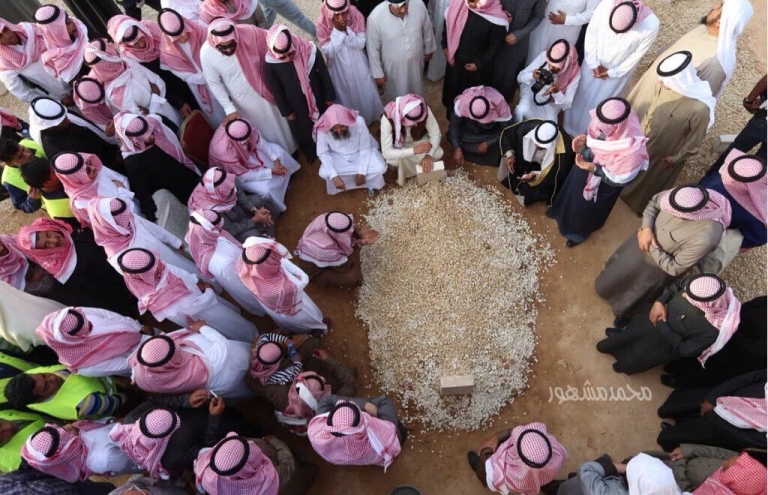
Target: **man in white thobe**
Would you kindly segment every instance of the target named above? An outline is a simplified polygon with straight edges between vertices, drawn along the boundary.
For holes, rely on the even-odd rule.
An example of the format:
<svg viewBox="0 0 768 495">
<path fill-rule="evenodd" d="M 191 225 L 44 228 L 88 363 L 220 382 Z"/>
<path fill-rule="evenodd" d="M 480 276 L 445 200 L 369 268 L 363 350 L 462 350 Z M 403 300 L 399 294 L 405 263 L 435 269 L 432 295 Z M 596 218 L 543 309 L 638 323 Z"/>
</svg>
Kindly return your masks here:
<svg viewBox="0 0 768 495">
<path fill-rule="evenodd" d="M 581 69 L 580 82 L 570 110 L 565 113 L 564 128 L 572 136 L 584 134 L 591 119 L 589 111 L 595 109 L 599 103 L 609 98 L 620 95 L 631 78 L 641 58 L 654 42 L 659 29 L 659 21 L 655 14 L 639 0 L 622 3 L 618 0 L 603 0 L 595 10 L 586 32 L 584 52 L 585 56 Z"/>
<path fill-rule="evenodd" d="M 542 52 L 547 50 L 556 40 L 564 39 L 575 46 L 582 26 L 590 22 L 595 9 L 602 0 L 549 0 L 546 9 L 545 18 L 530 35 L 529 50 L 527 59 L 529 64 Z"/>
<path fill-rule="evenodd" d="M 385 185 L 383 174 L 387 168 L 375 140 L 369 131 L 362 117 L 355 112 L 337 103 L 328 108 L 315 124 L 314 133 L 317 144 L 317 152 L 321 162 L 319 173 L 320 177 L 326 180 L 328 194 L 334 195 L 343 191 L 360 188 L 379 189 Z"/>
<path fill-rule="evenodd" d="M 12 95 L 25 103 L 29 103 L 37 97 L 44 96 L 49 96 L 62 102 L 66 105 L 72 105 L 71 88 L 64 82 L 50 75 L 42 64 L 41 55 L 44 48 L 44 43 L 37 27 L 33 24 L 24 22 L 17 24 L 10 23 L 0 17 L 0 80 Z"/>
<path fill-rule="evenodd" d="M 372 11 L 367 20 L 367 50 L 372 74 L 379 86 L 384 88 L 384 101 L 391 101 L 399 96 L 411 93 L 423 95 L 423 86 L 422 77 L 425 62 L 429 61 L 437 47 L 431 22 L 425 4 L 420 0 L 394 1 L 388 0 L 381 3 Z"/>
<path fill-rule="evenodd" d="M 239 116 L 255 125 L 261 132 L 267 141 L 278 144 L 289 153 L 296 151 L 298 147 L 286 119 L 282 117 L 266 82 L 266 63 L 264 58 L 267 52 L 267 34 L 265 30 L 251 25 L 237 25 L 226 19 L 218 19 L 209 24 L 207 42 L 202 46 L 200 55 L 203 71 L 212 93 L 219 102 L 227 115 L 225 123 Z"/>
<path fill-rule="evenodd" d="M 349 0 L 327 0 L 320 6 L 320 15 L 315 23 L 320 48 L 326 58 L 329 71 L 337 96 L 343 105 L 359 112 L 368 126 L 378 119 L 383 112 L 383 106 L 365 54 L 366 43 L 365 20 L 356 7 L 350 5 Z"/>
</svg>

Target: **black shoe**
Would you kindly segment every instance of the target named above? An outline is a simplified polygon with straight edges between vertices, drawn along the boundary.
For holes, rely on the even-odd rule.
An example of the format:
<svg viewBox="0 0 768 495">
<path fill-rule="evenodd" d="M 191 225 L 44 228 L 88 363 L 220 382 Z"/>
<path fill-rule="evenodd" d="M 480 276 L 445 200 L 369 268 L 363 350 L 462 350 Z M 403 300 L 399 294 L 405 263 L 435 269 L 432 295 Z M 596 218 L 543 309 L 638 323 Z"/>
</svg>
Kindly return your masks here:
<svg viewBox="0 0 768 495">
<path fill-rule="evenodd" d="M 671 374 L 663 374 L 660 380 L 663 385 L 670 388 L 677 388 L 678 386 L 678 380 L 676 376 Z"/>
<path fill-rule="evenodd" d="M 480 459 L 478 454 L 474 451 L 469 451 L 468 450 L 467 455 L 468 462 L 472 469 L 475 470 L 478 463 Z"/>
<path fill-rule="evenodd" d="M 613 323 L 614 327 L 618 329 L 622 329 L 624 328 L 630 323 L 631 319 L 619 316 L 615 318 Z"/>
<path fill-rule="evenodd" d="M 570 247 L 568 248 L 575 246 L 579 243 L 570 239 L 567 239 L 566 244 L 565 242 L 566 247 Z"/>
<path fill-rule="evenodd" d="M 566 481 L 563 480 L 554 480 L 540 487 L 540 489 L 546 495 L 556 495 L 560 486 Z"/>
<path fill-rule="evenodd" d="M 605 333 L 607 337 L 612 337 L 617 335 L 620 334 L 621 330 L 616 328 L 606 328 Z"/>
<path fill-rule="evenodd" d="M 664 421 L 663 420 L 660 424 L 661 430 L 664 430 L 672 426 L 672 424 Z"/>
</svg>

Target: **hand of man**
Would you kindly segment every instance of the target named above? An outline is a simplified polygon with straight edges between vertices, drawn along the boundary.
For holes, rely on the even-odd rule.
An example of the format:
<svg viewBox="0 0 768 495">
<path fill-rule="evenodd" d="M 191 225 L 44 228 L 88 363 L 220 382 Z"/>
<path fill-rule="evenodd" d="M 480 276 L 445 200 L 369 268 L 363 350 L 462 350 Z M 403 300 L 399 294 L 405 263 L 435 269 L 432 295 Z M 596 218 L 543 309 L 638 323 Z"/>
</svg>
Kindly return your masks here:
<svg viewBox="0 0 768 495">
<path fill-rule="evenodd" d="M 285 117 L 287 121 L 294 121 L 296 118 L 296 114 L 294 113 L 292 113 Z"/>
<path fill-rule="evenodd" d="M 338 30 L 342 32 L 346 32 L 347 28 L 347 16 L 342 13 L 337 14 L 333 14 L 332 21 L 334 29 Z"/>
<path fill-rule="evenodd" d="M 701 404 L 700 413 L 700 415 L 703 416 L 709 412 L 714 410 L 715 406 L 711 403 L 706 400 Z"/>
<path fill-rule="evenodd" d="M 450 57 L 449 56 L 449 52 L 447 48 L 443 49 L 443 50 L 447 61 Z M 450 63 L 449 61 L 449 65 L 452 67 L 454 67 L 454 63 Z"/>
<path fill-rule="evenodd" d="M 614 466 L 619 474 L 623 474 L 626 473 L 626 464 L 616 463 L 614 463 Z"/>
<path fill-rule="evenodd" d="M 672 461 L 676 461 L 682 459 L 684 456 L 682 451 L 680 447 L 676 447 L 673 451 L 670 452 L 669 456 Z"/>
<path fill-rule="evenodd" d="M 556 11 L 558 12 L 551 12 L 549 15 L 549 19 L 552 24 L 560 25 L 564 24 L 567 16 L 566 13 L 561 10 Z"/>
<path fill-rule="evenodd" d="M 179 110 L 182 115 L 182 116 L 187 117 L 191 114 L 193 110 L 189 104 L 185 103 L 184 103 Z"/>
<path fill-rule="evenodd" d="M 151 92 L 157 95 L 160 95 L 160 91 L 158 86 L 153 83 L 150 83 L 150 86 Z"/>
<path fill-rule="evenodd" d="M 672 158 L 673 157 L 668 156 L 663 158 L 664 166 L 664 170 L 671 170 L 675 167 L 675 163 Z"/>
<path fill-rule="evenodd" d="M 105 134 L 109 137 L 110 137 L 114 136 L 115 132 L 114 120 L 108 120 L 108 121 L 105 125 Z"/>
<path fill-rule="evenodd" d="M 485 441 L 484 441 L 479 450 L 480 451 L 487 449 L 491 449 L 494 453 L 498 449 L 499 443 L 498 439 L 498 435 L 494 435 Z"/>
<path fill-rule="evenodd" d="M 659 245 L 656 239 L 652 229 L 649 227 L 644 227 L 638 231 L 637 235 L 638 241 L 638 245 L 641 250 L 645 252 L 650 252 L 651 246 L 653 246 L 658 249 Z"/>
<path fill-rule="evenodd" d="M 425 60 L 427 63 L 431 60 L 433 56 L 433 52 L 431 52 L 425 55 Z"/>
<path fill-rule="evenodd" d="M 286 170 L 284 166 L 282 164 L 279 159 L 275 159 L 273 167 L 271 171 L 273 175 L 279 175 L 281 176 L 286 174 Z"/>
<path fill-rule="evenodd" d="M 149 110 L 148 109 L 144 107 L 139 105 L 138 107 L 142 115 L 147 115 L 149 114 Z"/>
<path fill-rule="evenodd" d="M 485 142 L 483 142 L 478 145 L 477 152 L 480 154 L 485 154 L 488 150 L 488 144 Z"/>
<path fill-rule="evenodd" d="M 190 395 L 189 400 L 189 404 L 191 408 L 198 408 L 204 404 L 208 400 L 209 394 L 207 390 L 203 389 L 199 389 L 194 391 Z"/>
<path fill-rule="evenodd" d="M 189 331 L 194 333 L 198 333 L 199 332 L 201 328 L 207 324 L 205 320 L 195 320 L 188 324 L 187 329 Z"/>
<path fill-rule="evenodd" d="M 313 352 L 313 356 L 322 361 L 323 361 L 327 360 L 330 356 L 327 350 L 320 348 L 318 349 L 317 349 Z"/>
<path fill-rule="evenodd" d="M 461 148 L 456 148 L 453 155 L 454 159 L 455 162 L 460 166 L 464 164 L 464 161 L 463 152 Z"/>
<path fill-rule="evenodd" d="M 429 155 L 425 155 L 420 161 L 420 165 L 422 168 L 424 173 L 430 173 L 433 169 L 433 158 Z"/>
<path fill-rule="evenodd" d="M 507 22 L 510 23 L 512 22 L 513 18 L 512 14 L 508 11 L 504 9 L 503 10 L 503 11 L 507 19 Z"/>
<path fill-rule="evenodd" d="M 542 96 L 547 96 L 552 94 L 557 93 L 560 91 L 559 84 L 558 86 L 557 82 L 553 82 L 549 87 L 549 88 L 542 93 Z"/>
<path fill-rule="evenodd" d="M 474 72 L 478 70 L 478 69 L 475 63 L 466 63 L 464 67 L 466 71 L 470 72 Z"/>
<path fill-rule="evenodd" d="M 373 404 L 369 402 L 366 402 L 364 410 L 367 412 L 372 416 L 376 417 L 378 412 L 378 408 Z"/>
<path fill-rule="evenodd" d="M 575 137 L 572 142 L 572 148 L 575 153 L 580 153 L 586 145 L 587 138 L 585 134 L 583 134 Z"/>
<path fill-rule="evenodd" d="M 362 186 L 365 184 L 366 180 L 366 175 L 362 174 L 356 174 L 355 179 L 356 186 Z"/>
<path fill-rule="evenodd" d="M 758 110 L 760 105 L 760 101 L 756 98 L 755 99 L 750 102 L 752 103 L 747 103 L 743 100 L 743 105 L 744 107 L 749 113 L 754 114 Z"/>
<path fill-rule="evenodd" d="M 272 225 L 273 221 L 272 220 L 270 211 L 266 208 L 262 207 L 255 211 L 252 220 L 255 223 L 265 224 L 268 225 Z"/>
<path fill-rule="evenodd" d="M 201 281 L 198 281 L 197 285 L 201 292 L 205 292 L 208 289 L 213 287 L 212 285 L 204 281 L 200 280 Z"/>
<path fill-rule="evenodd" d="M 379 236 L 379 232 L 375 230 L 371 229 L 367 229 L 362 231 L 360 235 L 359 244 L 362 246 L 369 246 L 375 243 Z"/>
<path fill-rule="evenodd" d="M 225 116 L 223 123 L 225 124 L 235 119 L 241 118 L 240 117 L 238 112 L 233 112 Z"/>
<path fill-rule="evenodd" d="M 122 182 L 115 179 L 112 180 L 112 181 L 115 186 L 119 188 L 122 188 L 127 189 L 125 185 Z"/>
<path fill-rule="evenodd" d="M 516 37 L 514 34 L 510 33 L 505 37 L 505 41 L 508 45 L 512 45 L 516 44 Z"/>
<path fill-rule="evenodd" d="M 72 95 L 67 95 L 63 97 L 62 96 L 61 102 L 64 106 L 69 107 L 75 105 L 74 99 L 73 99 Z"/>
<path fill-rule="evenodd" d="M 513 173 L 514 169 L 515 159 L 514 154 L 509 155 L 511 156 L 506 157 L 505 164 L 507 169 L 509 173 Z"/>
<path fill-rule="evenodd" d="M 431 151 L 432 147 L 431 143 L 429 141 L 425 141 L 418 144 L 413 148 L 414 152 L 414 154 L 421 154 L 428 153 Z"/>
<path fill-rule="evenodd" d="M 341 191 L 346 191 L 346 187 L 344 181 L 338 176 L 337 176 L 332 179 L 332 181 L 337 189 Z"/>
<path fill-rule="evenodd" d="M 587 171 L 591 172 L 595 170 L 596 166 L 592 163 L 585 160 L 580 154 L 575 154 L 575 164 L 580 168 Z"/>
<path fill-rule="evenodd" d="M 650 311 L 649 318 L 650 322 L 656 327 L 658 321 L 667 321 L 667 309 L 666 305 L 660 302 L 656 301 L 653 305 Z"/>
<path fill-rule="evenodd" d="M 220 397 L 214 397 L 209 404 L 209 415 L 219 415 L 223 413 L 225 409 L 225 404 L 224 400 Z"/>
<path fill-rule="evenodd" d="M 29 187 L 27 191 L 27 195 L 31 198 L 36 200 L 40 200 L 41 198 L 41 193 L 40 189 L 31 187 Z"/>
<path fill-rule="evenodd" d="M 530 172 L 521 176 L 519 179 L 520 180 L 524 182 L 528 182 L 532 181 L 535 177 L 535 173 L 534 172 Z"/>
<path fill-rule="evenodd" d="M 150 325 L 143 325 L 140 331 L 141 334 L 150 336 L 154 336 L 155 334 L 154 328 Z"/>
<path fill-rule="evenodd" d="M 324 100 L 326 107 L 329 107 L 335 103 L 333 100 Z"/>
<path fill-rule="evenodd" d="M 608 78 L 608 69 L 600 64 L 597 69 L 597 78 L 604 80 Z"/>
<path fill-rule="evenodd" d="M 539 69 L 535 69 L 533 72 L 532 76 L 534 80 L 538 80 L 539 79 L 541 74 L 541 70 Z"/>
<path fill-rule="evenodd" d="M 376 84 L 380 87 L 382 87 L 386 84 L 387 80 L 387 78 L 388 77 L 384 76 L 380 78 L 375 78 L 375 80 Z"/>
</svg>

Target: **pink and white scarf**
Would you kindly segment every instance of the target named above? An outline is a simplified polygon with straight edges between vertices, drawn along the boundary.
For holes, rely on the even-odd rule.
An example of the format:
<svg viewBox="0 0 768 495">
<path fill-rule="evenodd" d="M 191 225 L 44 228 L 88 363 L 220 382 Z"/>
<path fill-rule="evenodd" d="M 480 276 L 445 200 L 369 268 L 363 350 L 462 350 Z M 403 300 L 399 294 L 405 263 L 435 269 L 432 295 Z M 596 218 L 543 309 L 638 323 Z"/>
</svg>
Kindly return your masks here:
<svg viewBox="0 0 768 495">
<path fill-rule="evenodd" d="M 765 225 L 768 214 L 768 174 L 766 174 L 766 164 L 754 155 L 748 155 L 734 148 L 727 156 L 723 165 L 719 171 L 726 191 L 746 210 Z"/>
<path fill-rule="evenodd" d="M 271 310 L 284 315 L 295 315 L 300 311 L 301 301 L 299 290 L 296 284 L 287 274 L 280 261 L 284 258 L 290 259 L 291 255 L 283 245 L 271 240 L 249 237 L 243 245 L 245 254 L 237 260 L 237 269 L 240 279 L 261 303 Z"/>
<path fill-rule="evenodd" d="M 186 329 L 182 329 L 148 339 L 127 359 L 132 371 L 132 380 L 138 387 L 147 392 L 156 393 L 186 393 L 206 387 L 209 375 L 209 371 L 198 345 L 188 338 L 193 334 Z M 161 362 L 167 358 L 171 354 L 170 360 L 158 366 L 154 364 Z"/>
<path fill-rule="evenodd" d="M 61 182 L 70 201 L 70 206 L 73 213 L 83 227 L 91 226 L 86 208 L 78 208 L 76 204 L 77 200 L 90 200 L 98 195 L 98 174 L 102 171 L 103 165 L 97 155 L 86 153 L 76 153 L 64 152 L 55 156 L 51 162 L 57 176 Z M 92 168 L 97 175 L 93 180 L 89 177 L 88 168 Z"/>
<path fill-rule="evenodd" d="M 424 99 L 420 96 L 415 94 L 410 93 L 403 96 L 398 97 L 393 101 L 388 103 L 384 108 L 385 115 L 394 125 L 394 148 L 402 148 L 405 140 L 405 131 L 404 127 L 410 127 L 426 120 L 429 113 L 428 107 Z"/>
<path fill-rule="evenodd" d="M 216 211 L 224 212 L 228 211 L 234 207 L 237 201 L 237 191 L 235 183 L 235 174 L 230 174 L 218 167 L 211 167 L 206 171 L 201 180 L 201 183 L 197 185 L 190 196 L 188 203 L 188 208 L 190 212 L 210 209 Z"/>
<path fill-rule="evenodd" d="M 320 46 L 324 46 L 330 41 L 331 35 L 334 29 L 333 20 L 333 15 L 341 13 L 348 12 L 347 23 L 347 28 L 354 33 L 365 33 L 366 28 L 365 19 L 358 9 L 350 4 L 350 0 L 326 0 L 321 3 L 320 9 L 320 13 L 315 23 L 317 36 Z"/>
<path fill-rule="evenodd" d="M 141 314 L 148 310 L 154 314 L 161 313 L 182 299 L 189 296 L 191 292 L 183 280 L 172 272 L 157 254 L 141 248 L 133 248 L 126 251 L 118 257 L 118 264 L 122 270 L 125 283 L 130 292 L 138 299 L 138 306 Z"/>
<path fill-rule="evenodd" d="M 610 28 L 619 34 L 630 30 L 635 25 L 637 25 L 653 13 L 649 7 L 639 0 L 613 0 L 613 7 L 610 19 Z M 634 9 L 629 5 L 622 5 L 629 3 L 634 4 Z M 633 14 L 636 10 L 636 15 Z"/>
<path fill-rule="evenodd" d="M 29 437 L 23 445 L 21 451 L 22 458 L 33 467 L 42 472 L 71 483 L 85 480 L 92 474 L 87 465 L 88 450 L 81 437 L 55 424 L 47 423 L 45 426 Z M 95 423 L 87 420 L 75 422 L 74 426 L 81 427 Z"/>
<path fill-rule="evenodd" d="M 352 215 L 334 211 L 317 217 L 308 225 L 301 237 L 295 251 L 300 258 L 313 263 L 320 267 L 337 266 L 345 263 L 354 250 L 354 225 Z"/>
<path fill-rule="evenodd" d="M 494 88 L 487 86 L 475 86 L 467 89 L 454 99 L 454 113 L 461 117 L 471 119 L 484 124 L 489 124 L 495 122 L 506 122 L 512 119 L 512 115 L 509 106 L 503 96 Z"/>
<path fill-rule="evenodd" d="M 7 127 L 19 131 L 22 129 L 21 125 L 17 117 L 13 114 L 9 112 L 4 109 L 0 108 L 0 127 L 4 128 Z"/>
<path fill-rule="evenodd" d="M 743 451 L 738 457 L 737 462 L 728 468 L 721 467 L 706 479 L 697 489 L 693 491 L 691 495 L 765 495 L 767 474 L 766 467 L 747 453 Z"/>
<path fill-rule="evenodd" d="M 190 247 L 191 255 L 201 273 L 208 277 L 213 277 L 208 268 L 213 255 L 215 254 L 218 238 L 223 237 L 230 242 L 238 247 L 242 247 L 241 243 L 228 232 L 222 229 L 223 223 L 219 214 L 212 210 L 200 210 L 192 213 L 188 232 L 185 239 Z"/>
<path fill-rule="evenodd" d="M 39 60 L 45 48 L 43 38 L 38 28 L 35 24 L 24 22 L 13 24 L 0 17 L 0 30 L 7 28 L 18 35 L 22 43 L 18 47 L 12 46 L 0 45 L 0 71 L 20 71 L 30 64 Z"/>
<path fill-rule="evenodd" d="M 568 87 L 571 83 L 580 73 L 580 68 L 577 49 L 573 44 L 564 39 L 560 39 L 553 43 L 547 52 L 546 57 L 548 64 L 561 70 L 557 73 L 557 84 L 561 92 L 565 92 Z"/>
<path fill-rule="evenodd" d="M 75 78 L 81 69 L 86 46 L 88 42 L 88 35 L 86 26 L 80 20 L 70 16 L 58 7 L 54 5 L 46 5 L 36 10 L 35 17 L 45 45 L 45 50 L 42 54 L 42 61 L 47 71 L 54 76 L 68 82 Z M 67 19 L 76 26 L 75 40 L 71 41 L 66 24 Z"/>
<path fill-rule="evenodd" d="M 109 259 L 129 247 L 135 235 L 135 217 L 123 200 L 112 198 L 102 198 L 98 197 L 92 199 L 89 203 L 87 210 L 96 243 L 104 249 Z"/>
<path fill-rule="evenodd" d="M 4 254 L 0 255 L 0 279 L 19 290 L 23 291 L 26 285 L 25 277 L 29 266 L 29 262 L 23 251 L 18 247 L 17 240 L 17 236 L 12 234 L 0 234 L 0 244 L 8 251 Z"/>
<path fill-rule="evenodd" d="M 180 163 L 199 175 L 199 171 L 192 161 L 186 156 L 174 132 L 162 123 L 161 118 L 155 115 L 141 116 L 121 110 L 114 118 L 115 126 L 115 132 L 120 142 L 122 155 L 126 157 L 143 152 L 152 146 L 156 146 Z M 154 136 L 154 142 L 151 146 L 144 143 L 150 135 Z"/>
<path fill-rule="evenodd" d="M 202 0 L 200 12 L 200 18 L 205 24 L 209 24 L 220 18 L 227 20 L 235 21 L 251 17 L 258 6 L 258 2 L 251 0 L 227 0 L 226 2 L 222 0 Z M 234 10 L 230 11 L 227 4 L 234 6 Z"/>
<path fill-rule="evenodd" d="M 754 398 L 730 396 L 718 398 L 714 412 L 723 419 L 737 428 L 746 429 L 753 429 L 765 433 L 767 428 L 767 419 L 768 411 L 765 398 Z"/>
<path fill-rule="evenodd" d="M 296 435 L 307 436 L 307 427 L 310 420 L 315 416 L 320 400 L 332 393 L 331 387 L 321 375 L 313 372 L 302 372 L 295 378 L 288 391 L 288 406 L 282 412 L 274 411 L 279 423 Z"/>
<path fill-rule="evenodd" d="M 175 412 L 162 408 L 156 408 L 144 414 L 140 419 L 133 423 L 116 425 L 109 434 L 110 438 L 118 444 L 121 450 L 125 453 L 138 465 L 144 467 L 152 478 L 159 479 L 170 479 L 170 473 L 162 465 L 162 458 L 172 435 L 180 426 L 180 418 Z"/>
<path fill-rule="evenodd" d="M 235 119 L 225 124 L 222 124 L 215 132 L 209 148 L 209 164 L 223 168 L 228 173 L 239 176 L 253 170 L 265 167 L 266 161 L 273 162 L 266 156 L 262 156 L 260 150 L 262 139 L 260 131 L 244 119 Z"/>
<path fill-rule="evenodd" d="M 120 56 L 117 50 L 113 44 L 104 39 L 95 39 L 86 45 L 84 59 L 91 68 L 88 76 L 98 81 L 102 84 L 103 88 L 107 88 L 111 82 L 128 70 L 128 64 Z"/>
<path fill-rule="evenodd" d="M 498 0 L 480 0 L 475 8 L 470 8 L 465 0 L 451 0 L 451 1 L 445 13 L 447 46 L 448 54 L 448 61 L 452 66 L 455 62 L 455 54 L 458 48 L 462 34 L 466 24 L 470 10 L 479 15 L 488 21 L 495 25 L 502 26 L 507 30 L 509 24 L 508 19 L 500 1 Z"/>
<path fill-rule="evenodd" d="M 21 227 L 17 239 L 18 246 L 25 256 L 36 263 L 52 275 L 62 284 L 66 283 L 74 271 L 77 263 L 77 257 L 74 244 L 71 238 L 72 228 L 64 221 L 48 218 L 38 218 L 31 225 Z M 56 231 L 64 237 L 64 245 L 59 247 L 39 249 L 35 246 L 37 234 L 46 231 Z"/>
<path fill-rule="evenodd" d="M 108 33 L 118 48 L 120 55 L 126 59 L 140 63 L 147 63 L 156 60 L 160 57 L 160 49 L 162 33 L 157 23 L 151 20 L 146 20 L 138 21 L 126 15 L 116 15 L 111 18 L 107 25 Z M 139 48 L 131 45 L 135 44 L 139 39 L 143 39 L 147 45 L 143 48 Z M 135 34 L 136 37 L 128 42 L 124 39 L 126 36 L 130 37 Z"/>
<path fill-rule="evenodd" d="M 267 63 L 290 63 L 284 58 L 293 54 L 293 58 L 290 62 L 294 67 L 307 103 L 310 118 L 313 122 L 317 120 L 320 114 L 313 90 L 310 83 L 309 75 L 314 66 L 317 49 L 314 44 L 294 34 L 285 25 L 279 24 L 270 28 L 267 37 L 269 51 L 266 58 Z"/>
<path fill-rule="evenodd" d="M 81 77 L 76 80 L 73 85 L 73 98 L 77 107 L 85 118 L 101 126 L 106 126 L 107 123 L 113 120 L 114 114 L 105 101 L 105 93 L 103 85 L 96 79 L 89 77 Z"/>
<path fill-rule="evenodd" d="M 732 209 L 729 200 L 716 191 L 695 186 L 680 186 L 669 191 L 660 198 L 660 208 L 667 213 L 676 217 L 688 220 L 702 220 L 706 219 L 715 221 L 721 224 L 724 232 L 731 223 Z M 705 190 L 708 196 L 708 201 L 694 211 L 683 211 L 676 207 L 672 203 L 683 209 L 689 209 L 703 203 Z"/>
<path fill-rule="evenodd" d="M 333 127 L 337 125 L 341 125 L 351 127 L 355 125 L 357 120 L 358 112 L 348 108 L 340 104 L 334 104 L 329 107 L 326 110 L 315 123 L 313 129 L 313 138 L 316 142 L 318 133 L 329 133 Z"/>
<path fill-rule="evenodd" d="M 211 495 L 233 495 L 244 494 L 277 495 L 280 485 L 277 471 L 271 460 L 262 452 L 254 441 L 240 437 L 235 432 L 231 432 L 212 448 L 206 448 L 201 450 L 193 464 L 198 490 Z"/>
</svg>

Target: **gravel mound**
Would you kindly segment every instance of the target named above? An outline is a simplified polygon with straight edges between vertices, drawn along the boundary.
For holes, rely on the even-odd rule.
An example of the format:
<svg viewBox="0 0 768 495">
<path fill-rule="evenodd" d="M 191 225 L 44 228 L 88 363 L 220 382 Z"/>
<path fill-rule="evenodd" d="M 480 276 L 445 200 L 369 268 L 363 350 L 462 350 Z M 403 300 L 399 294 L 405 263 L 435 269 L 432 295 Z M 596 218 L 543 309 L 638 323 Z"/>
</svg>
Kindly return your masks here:
<svg viewBox="0 0 768 495">
<path fill-rule="evenodd" d="M 370 354 L 376 380 L 384 393 L 398 398 L 404 423 L 420 422 L 424 430 L 473 430 L 487 425 L 493 415 L 525 389 L 536 343 L 535 322 L 540 301 L 538 273 L 555 262 L 553 251 L 545 241 L 535 236 L 524 219 L 512 211 L 498 190 L 478 186 L 462 172 L 455 177 L 419 188 L 413 181 L 405 187 L 393 189 L 372 201 L 367 223 L 382 234 L 376 244 L 362 251 L 362 267 L 366 277 L 359 292 L 357 315 L 368 326 Z M 473 396 L 441 397 L 439 393 L 440 376 L 467 375 L 474 376 L 475 390 Z"/>
</svg>

